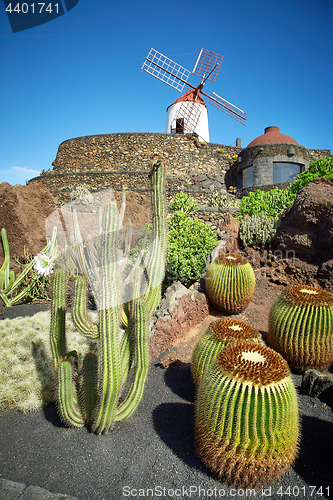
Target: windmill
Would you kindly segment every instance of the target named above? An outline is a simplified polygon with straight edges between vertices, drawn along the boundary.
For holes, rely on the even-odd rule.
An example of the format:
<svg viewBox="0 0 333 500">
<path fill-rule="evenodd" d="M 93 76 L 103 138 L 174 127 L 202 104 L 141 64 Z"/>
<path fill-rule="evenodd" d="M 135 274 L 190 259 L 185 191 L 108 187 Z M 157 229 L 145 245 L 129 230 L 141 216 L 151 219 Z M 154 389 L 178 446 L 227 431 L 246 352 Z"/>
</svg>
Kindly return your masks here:
<svg viewBox="0 0 333 500">
<path fill-rule="evenodd" d="M 208 118 L 207 108 L 202 96 L 208 97 L 210 103 L 242 124 L 246 125 L 246 113 L 214 92 L 209 95 L 202 90 L 206 81 L 210 81 L 215 82 L 222 62 L 223 56 L 202 48 L 191 73 L 201 79 L 199 85 L 195 86 L 187 82 L 191 72 L 173 61 L 156 50 L 152 48 L 145 60 L 141 69 L 175 89 L 182 92 L 186 84 L 189 88 L 183 95 L 167 108 L 167 114 L 166 133 L 179 133 L 183 134 L 196 132 L 201 139 L 209 143 Z"/>
</svg>

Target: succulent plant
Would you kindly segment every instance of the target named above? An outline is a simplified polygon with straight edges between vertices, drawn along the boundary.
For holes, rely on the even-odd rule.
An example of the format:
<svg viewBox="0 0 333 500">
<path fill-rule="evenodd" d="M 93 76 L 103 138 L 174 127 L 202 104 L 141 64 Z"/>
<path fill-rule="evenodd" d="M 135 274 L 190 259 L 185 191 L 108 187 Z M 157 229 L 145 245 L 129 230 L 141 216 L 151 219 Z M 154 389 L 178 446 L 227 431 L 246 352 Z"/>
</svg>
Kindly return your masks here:
<svg viewBox="0 0 333 500">
<path fill-rule="evenodd" d="M 252 340 L 256 342 L 263 342 L 259 331 L 244 322 L 237 320 L 228 318 L 213 321 L 200 337 L 193 352 L 191 367 L 191 372 L 193 380 L 196 385 L 200 382 L 204 372 L 208 369 L 211 364 L 216 358 L 221 349 L 231 342 L 246 340 Z"/>
<path fill-rule="evenodd" d="M 250 216 L 246 214 L 242 220 L 239 232 L 239 236 L 242 241 L 244 247 L 248 246 L 257 245 L 262 245 L 274 242 L 277 227 L 280 225 L 281 221 L 280 217 L 268 217 L 262 213 L 260 214 L 254 214 Z"/>
<path fill-rule="evenodd" d="M 215 308 L 225 313 L 230 314 L 238 313 L 245 308 L 250 301 L 253 295 L 255 287 L 255 275 L 252 267 L 245 257 L 238 254 L 225 254 L 221 251 L 216 259 L 210 264 L 206 272 L 205 283 L 206 281 L 206 290 L 209 300 Z"/>
<path fill-rule="evenodd" d="M 223 482 L 238 488 L 253 488 L 270 483 L 285 471 L 294 461 L 298 452 L 299 424 L 297 397 L 287 362 L 276 351 L 252 341 L 240 341 L 229 344 L 221 350 L 216 359 L 205 373 L 199 385 L 195 405 L 195 441 L 198 454 L 205 465 Z"/>
<path fill-rule="evenodd" d="M 305 285 L 294 285 L 286 289 L 277 297 L 270 310 L 268 335 L 267 340 L 268 344 L 285 358 L 294 371 L 303 371 L 309 368 L 323 369 L 333 362 L 333 295 L 319 288 Z"/>
</svg>

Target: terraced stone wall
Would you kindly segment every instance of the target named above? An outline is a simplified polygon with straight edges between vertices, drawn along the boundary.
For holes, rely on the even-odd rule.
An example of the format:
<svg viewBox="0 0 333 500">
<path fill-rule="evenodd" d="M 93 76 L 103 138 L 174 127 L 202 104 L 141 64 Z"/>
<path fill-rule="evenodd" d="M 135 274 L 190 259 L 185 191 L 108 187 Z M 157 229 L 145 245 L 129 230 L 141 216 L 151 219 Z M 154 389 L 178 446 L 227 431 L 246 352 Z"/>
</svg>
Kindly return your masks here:
<svg viewBox="0 0 333 500">
<path fill-rule="evenodd" d="M 216 190 L 225 191 L 224 175 L 234 162 L 241 148 L 219 144 L 199 142 L 196 134 L 181 135 L 177 134 L 143 133 L 120 133 L 79 137 L 67 140 L 60 144 L 56 158 L 53 163 L 53 170 L 33 179 L 28 182 L 41 181 L 62 204 L 70 201 L 69 193 L 78 185 L 84 185 L 93 190 L 112 188 L 116 190 L 121 190 L 123 185 L 129 189 L 141 192 L 149 192 L 150 186 L 148 175 L 151 160 L 156 154 L 160 156 L 166 164 L 167 170 L 166 189 L 168 199 L 181 189 L 187 190 L 201 203 Z"/>
</svg>

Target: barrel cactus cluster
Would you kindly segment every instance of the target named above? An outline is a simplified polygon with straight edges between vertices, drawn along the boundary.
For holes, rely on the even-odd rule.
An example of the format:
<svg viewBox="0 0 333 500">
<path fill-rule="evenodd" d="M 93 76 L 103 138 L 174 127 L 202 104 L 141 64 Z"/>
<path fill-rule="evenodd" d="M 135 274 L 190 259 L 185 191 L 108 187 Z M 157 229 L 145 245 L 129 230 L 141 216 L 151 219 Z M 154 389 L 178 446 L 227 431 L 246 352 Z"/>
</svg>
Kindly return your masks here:
<svg viewBox="0 0 333 500">
<path fill-rule="evenodd" d="M 243 340 L 229 344 L 219 352 L 218 356 L 204 374 L 197 391 L 195 406 L 195 441 L 198 454 L 203 462 L 221 481 L 238 488 L 253 488 L 268 484 L 279 477 L 294 461 L 297 455 L 299 436 L 299 422 L 297 398 L 287 362 L 277 352 L 256 342 Z"/>
<path fill-rule="evenodd" d="M 234 319 L 226 318 L 213 321 L 200 337 L 195 347 L 192 358 L 191 368 L 191 372 L 194 383 L 198 385 L 204 373 L 214 361 L 222 348 L 231 342 L 242 340 L 253 340 L 251 341 L 262 343 L 262 337 L 258 330 L 244 322 Z"/>
<path fill-rule="evenodd" d="M 208 267 L 205 278 L 206 290 L 209 299 L 212 305 L 218 310 L 228 314 L 236 314 L 242 311 L 248 304 L 251 300 L 254 293 L 256 280 L 253 269 L 251 265 L 246 258 L 238 254 L 225 254 L 221 252 L 213 262 Z"/>
<path fill-rule="evenodd" d="M 289 287 L 280 294 L 272 305 L 269 317 L 269 325 L 267 341 L 270 346 L 281 354 L 287 361 L 291 368 L 297 371 L 303 371 L 310 368 L 315 368 L 321 370 L 333 363 L 333 295 L 319 288 L 305 285 L 295 285 Z"/>
<path fill-rule="evenodd" d="M 95 339 L 99 343 L 98 353 L 90 352 L 86 356 L 81 367 L 76 352 L 67 347 L 65 323 L 66 303 L 67 274 L 64 269 L 56 269 L 54 273 L 50 336 L 54 364 L 57 380 L 57 397 L 60 415 L 69 426 L 80 427 L 88 424 L 96 434 L 106 434 L 114 422 L 129 418 L 137 407 L 142 397 L 149 366 L 148 338 L 149 334 L 149 318 L 160 300 L 167 246 L 164 191 L 165 171 L 163 163 L 156 158 L 152 165 L 151 175 L 152 193 L 152 242 L 148 252 L 144 253 L 143 247 L 129 275 L 124 275 L 128 261 L 130 242 L 125 249 L 124 258 L 119 261 L 117 244 L 121 225 L 117 205 L 113 197 L 101 210 L 98 238 L 94 244 L 90 241 L 85 249 L 74 212 L 74 229 L 77 243 L 76 248 L 83 274 L 75 278 L 72 316 L 78 331 L 89 339 Z M 87 310 L 87 290 L 88 280 L 98 299 L 98 324 L 93 323 L 89 318 Z M 125 394 L 123 393 L 124 385 L 127 380 Z M 127 379 L 131 372 L 131 380 Z M 123 330 L 119 329 L 122 322 Z"/>
</svg>

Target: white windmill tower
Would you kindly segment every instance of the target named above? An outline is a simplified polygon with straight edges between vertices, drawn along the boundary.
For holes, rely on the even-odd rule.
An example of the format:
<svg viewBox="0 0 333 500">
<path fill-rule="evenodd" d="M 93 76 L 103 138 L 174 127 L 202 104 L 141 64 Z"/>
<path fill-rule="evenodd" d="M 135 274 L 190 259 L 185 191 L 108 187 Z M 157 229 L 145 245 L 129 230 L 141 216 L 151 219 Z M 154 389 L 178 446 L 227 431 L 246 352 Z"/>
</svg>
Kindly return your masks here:
<svg viewBox="0 0 333 500">
<path fill-rule="evenodd" d="M 152 47 L 141 69 L 179 91 L 182 92 L 186 83 L 189 88 L 184 94 L 167 108 L 166 133 L 178 133 L 183 134 L 196 132 L 201 140 L 209 142 L 208 114 L 207 107 L 202 96 L 203 95 L 209 98 L 210 103 L 241 123 L 246 124 L 246 113 L 221 97 L 214 92 L 209 95 L 202 90 L 206 81 L 215 81 L 222 62 L 223 56 L 205 49 L 201 49 L 192 73 L 202 79 L 200 83 L 197 87 L 187 82 L 191 73 L 186 69 L 154 49 Z"/>
</svg>

